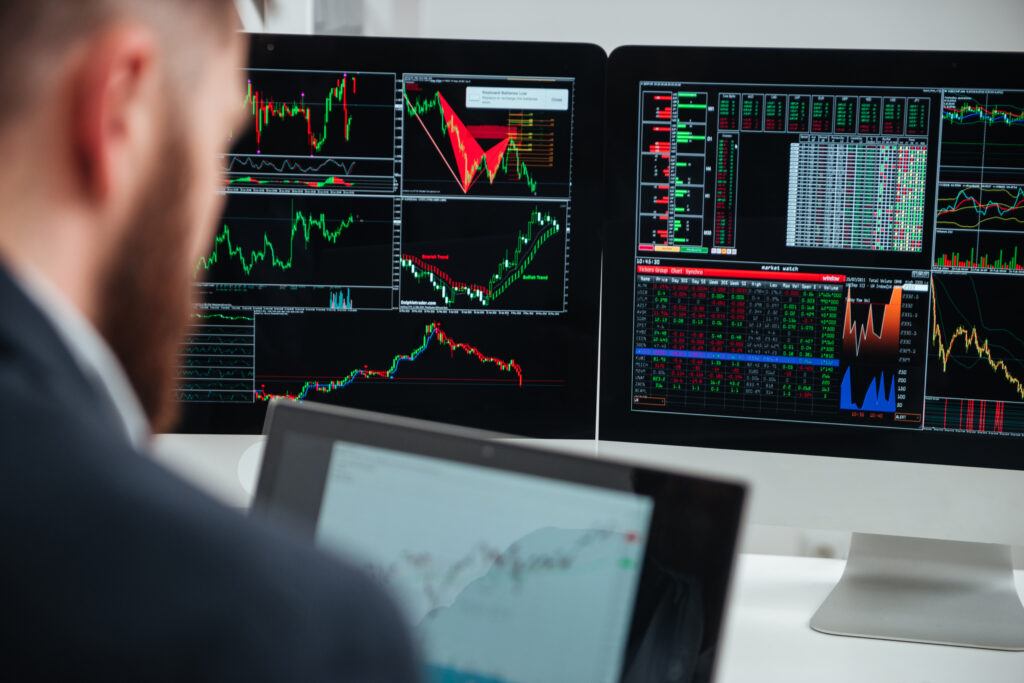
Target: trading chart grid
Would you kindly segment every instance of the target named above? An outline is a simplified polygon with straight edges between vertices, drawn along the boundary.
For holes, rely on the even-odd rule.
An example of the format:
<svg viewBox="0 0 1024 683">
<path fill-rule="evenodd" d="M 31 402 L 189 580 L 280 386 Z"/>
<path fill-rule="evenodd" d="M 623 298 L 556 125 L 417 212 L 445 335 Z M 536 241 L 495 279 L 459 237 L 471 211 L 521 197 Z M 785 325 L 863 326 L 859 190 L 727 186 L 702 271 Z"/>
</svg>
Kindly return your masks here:
<svg viewBox="0 0 1024 683">
<path fill-rule="evenodd" d="M 1024 436 L 1024 328 L 1016 302 L 1024 295 L 1024 91 L 667 82 L 640 82 L 637 93 L 636 210 L 631 410 Z"/>
<path fill-rule="evenodd" d="M 178 399 L 188 404 L 256 404 L 279 398 L 332 400 L 358 385 L 484 387 L 510 392 L 566 385 L 565 350 L 556 332 L 532 331 L 551 342 L 534 348 L 522 344 L 524 325 L 563 318 L 569 309 L 575 80 L 571 78 L 247 68 L 239 101 L 250 122 L 224 159 L 225 212 L 209 251 L 195 263 L 195 284 L 199 294 L 190 332 L 180 350 Z"/>
</svg>

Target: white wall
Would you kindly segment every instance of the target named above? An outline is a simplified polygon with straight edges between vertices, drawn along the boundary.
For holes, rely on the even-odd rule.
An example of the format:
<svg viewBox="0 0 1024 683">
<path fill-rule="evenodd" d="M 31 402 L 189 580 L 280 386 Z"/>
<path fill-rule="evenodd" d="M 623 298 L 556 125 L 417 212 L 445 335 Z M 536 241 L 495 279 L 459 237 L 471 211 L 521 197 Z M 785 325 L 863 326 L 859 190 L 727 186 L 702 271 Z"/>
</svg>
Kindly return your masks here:
<svg viewBox="0 0 1024 683">
<path fill-rule="evenodd" d="M 364 30 L 366 34 L 493 39 L 527 39 L 596 42 L 609 51 L 618 45 L 631 43 L 713 45 L 980 50 L 1024 50 L 1024 0 L 717 0 L 520 0 L 499 3 L 492 0 L 364 0 L 366 15 Z"/>
</svg>

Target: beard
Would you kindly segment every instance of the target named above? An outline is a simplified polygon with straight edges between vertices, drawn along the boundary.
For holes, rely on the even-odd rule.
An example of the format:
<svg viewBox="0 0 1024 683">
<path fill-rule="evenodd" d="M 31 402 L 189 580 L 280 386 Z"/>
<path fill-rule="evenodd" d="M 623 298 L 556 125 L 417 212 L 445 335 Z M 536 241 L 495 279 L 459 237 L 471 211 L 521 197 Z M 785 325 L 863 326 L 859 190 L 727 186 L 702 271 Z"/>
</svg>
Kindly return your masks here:
<svg viewBox="0 0 1024 683">
<path fill-rule="evenodd" d="M 122 365 L 154 432 L 168 431 L 176 425 L 179 415 L 179 405 L 175 395 L 179 346 L 187 330 L 193 305 L 193 264 L 189 262 L 189 241 L 194 229 L 188 210 L 188 200 L 194 191 L 189 176 L 190 160 L 183 146 L 172 141 L 184 139 L 176 136 L 173 124 L 166 128 L 161 161 L 149 181 L 135 210 L 125 239 L 117 250 L 107 272 L 98 319 L 98 329 Z"/>
</svg>

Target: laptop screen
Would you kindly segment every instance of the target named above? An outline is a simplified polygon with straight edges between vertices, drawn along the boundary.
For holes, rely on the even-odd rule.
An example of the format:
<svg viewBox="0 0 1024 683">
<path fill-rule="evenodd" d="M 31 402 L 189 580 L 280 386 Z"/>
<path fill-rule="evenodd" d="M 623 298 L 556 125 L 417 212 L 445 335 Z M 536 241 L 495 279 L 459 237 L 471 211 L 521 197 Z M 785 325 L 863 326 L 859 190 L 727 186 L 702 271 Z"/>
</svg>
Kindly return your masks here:
<svg viewBox="0 0 1024 683">
<path fill-rule="evenodd" d="M 317 542 L 361 563 L 394 593 L 415 632 L 428 667 L 429 682 L 569 681 L 614 682 L 620 677 L 654 504 L 648 496 L 338 441 L 333 446 L 327 468 L 316 531 Z"/>
<path fill-rule="evenodd" d="M 253 514 L 361 567 L 392 594 L 416 637 L 429 683 L 584 681 L 588 683 L 669 680 L 703 683 L 712 680 L 744 494 L 743 486 L 632 465 L 600 457 L 584 457 L 544 449 L 493 434 L 340 408 L 279 401 L 272 406 Z"/>
</svg>

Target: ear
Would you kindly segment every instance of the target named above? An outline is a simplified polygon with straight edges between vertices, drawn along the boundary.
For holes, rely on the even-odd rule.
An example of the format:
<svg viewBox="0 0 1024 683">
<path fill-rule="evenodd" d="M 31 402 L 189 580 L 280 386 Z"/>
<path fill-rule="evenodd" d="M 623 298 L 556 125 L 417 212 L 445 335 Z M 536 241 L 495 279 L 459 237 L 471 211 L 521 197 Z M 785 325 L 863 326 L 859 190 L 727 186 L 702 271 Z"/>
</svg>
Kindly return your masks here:
<svg viewBox="0 0 1024 683">
<path fill-rule="evenodd" d="M 77 157 L 82 192 L 92 202 L 102 202 L 126 191 L 129 184 L 137 182 L 140 169 L 135 166 L 146 157 L 147 146 L 151 146 L 156 129 L 155 112 L 158 106 L 159 82 L 156 65 L 157 40 L 152 31 L 143 26 L 116 26 L 90 40 L 81 50 L 70 86 L 72 97 L 72 145 Z"/>
</svg>

